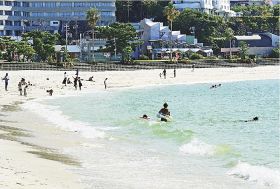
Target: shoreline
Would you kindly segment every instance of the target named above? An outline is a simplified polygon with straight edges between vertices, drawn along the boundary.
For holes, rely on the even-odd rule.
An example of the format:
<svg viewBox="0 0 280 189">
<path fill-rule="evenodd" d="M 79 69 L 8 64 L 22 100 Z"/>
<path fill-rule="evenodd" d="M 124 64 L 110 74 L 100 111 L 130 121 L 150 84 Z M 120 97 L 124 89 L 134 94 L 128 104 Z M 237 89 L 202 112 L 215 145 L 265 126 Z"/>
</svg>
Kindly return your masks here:
<svg viewBox="0 0 280 189">
<path fill-rule="evenodd" d="M 81 145 L 86 139 L 77 133 L 66 131 L 56 127 L 33 113 L 23 111 L 19 108 L 21 104 L 29 101 L 65 97 L 87 93 L 104 91 L 103 84 L 103 78 L 109 77 L 108 85 L 109 85 L 108 91 L 113 91 L 125 89 L 147 87 L 162 85 L 170 85 L 208 83 L 212 84 L 250 80 L 256 80 L 279 79 L 280 66 L 266 66 L 264 67 L 242 68 L 214 68 L 197 69 L 193 72 L 189 69 L 177 69 L 177 78 L 173 78 L 173 69 L 167 71 L 167 79 L 159 78 L 159 74 L 162 70 L 117 71 L 99 72 L 81 72 L 80 75 L 84 80 L 93 75 L 95 82 L 83 81 L 83 88 L 81 92 L 75 91 L 72 86 L 63 87 L 62 83 L 64 71 L 12 71 L 8 72 L 10 76 L 9 91 L 5 93 L 1 88 L 0 100 L 1 112 L 0 121 L 0 125 L 11 127 L 12 130 L 23 129 L 25 134 L 20 133 L 14 136 L 20 141 L 13 141 L 6 138 L 0 138 L 0 144 L 5 155 L 0 160 L 0 165 L 6 165 L 9 158 L 9 166 L 13 167 L 13 171 L 18 172 L 24 172 L 25 177 L 30 179 L 22 179 L 17 175 L 4 178 L 7 182 L 1 183 L 3 187 L 12 188 L 38 188 L 39 184 L 41 188 L 85 188 L 82 183 L 79 183 L 79 175 L 74 173 L 75 165 L 68 165 L 56 159 L 49 159 L 42 157 L 42 153 L 27 153 L 36 150 L 39 146 L 48 150 L 42 152 L 54 150 L 52 154 L 63 155 L 63 149 L 68 147 Z M 28 97 L 19 96 L 17 89 L 17 82 L 21 77 L 25 77 L 28 82 L 30 80 L 33 85 L 28 88 Z M 4 175 L 11 175 L 12 170 L 7 167 L 1 167 L 0 172 Z M 55 91 L 52 98 L 47 95 L 46 90 L 51 88 Z M 9 132 L 0 129 L 1 136 L 7 136 Z M 34 180 L 45 180 L 42 185 Z M 75 162 L 75 158 L 69 157 L 66 153 L 65 158 L 69 158 Z M 76 73 L 72 71 L 68 73 L 70 77 Z M 0 71 L 0 75 L 3 76 L 7 71 Z M 43 174 L 37 170 L 39 166 L 42 170 Z M 30 165 L 25 163 L 30 160 Z M 28 133 L 31 136 L 23 136 Z M 32 117 L 31 121 L 26 118 Z M 45 79 L 49 76 L 49 80 Z M 48 178 L 48 180 L 43 179 Z M 15 180 L 20 179 L 20 181 Z"/>
</svg>

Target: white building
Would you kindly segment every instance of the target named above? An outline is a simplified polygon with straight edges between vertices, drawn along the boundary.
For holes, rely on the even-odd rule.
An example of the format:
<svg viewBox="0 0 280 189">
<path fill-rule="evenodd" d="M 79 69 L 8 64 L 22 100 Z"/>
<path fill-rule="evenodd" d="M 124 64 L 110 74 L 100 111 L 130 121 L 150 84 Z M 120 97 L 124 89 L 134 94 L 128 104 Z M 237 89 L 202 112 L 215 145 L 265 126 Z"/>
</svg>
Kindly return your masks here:
<svg viewBox="0 0 280 189">
<path fill-rule="evenodd" d="M 177 0 L 173 1 L 175 8 L 179 10 L 180 11 L 182 11 L 187 8 L 196 10 L 210 14 L 226 15 L 230 14 L 230 0 Z"/>
</svg>

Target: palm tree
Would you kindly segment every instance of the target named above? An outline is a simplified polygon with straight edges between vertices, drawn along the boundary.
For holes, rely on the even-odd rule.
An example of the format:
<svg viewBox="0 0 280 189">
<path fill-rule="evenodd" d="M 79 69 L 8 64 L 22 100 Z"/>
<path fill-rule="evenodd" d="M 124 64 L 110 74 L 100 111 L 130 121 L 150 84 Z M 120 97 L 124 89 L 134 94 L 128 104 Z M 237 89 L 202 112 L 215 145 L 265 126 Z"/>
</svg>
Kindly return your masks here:
<svg viewBox="0 0 280 189">
<path fill-rule="evenodd" d="M 92 31 L 92 38 L 93 50 L 92 57 L 95 62 L 94 57 L 94 30 L 97 24 L 97 23 L 100 19 L 100 12 L 99 10 L 95 8 L 92 8 L 88 10 L 87 13 L 86 18 L 88 22 L 88 25 L 91 27 Z"/>
<path fill-rule="evenodd" d="M 168 21 L 169 21 L 171 31 L 170 32 L 170 36 L 169 34 L 170 40 L 171 42 L 172 40 L 172 29 L 173 25 L 172 25 L 175 18 L 179 16 L 180 12 L 174 7 L 172 2 L 170 2 L 169 1 L 168 6 L 165 7 L 163 12 L 164 16 L 166 16 Z M 172 62 L 172 49 L 171 47 L 170 58 Z"/>
<path fill-rule="evenodd" d="M 232 54 L 231 50 L 232 46 L 231 48 L 232 45 L 232 42 L 231 42 L 234 36 L 234 32 L 231 28 L 227 28 L 224 33 L 225 37 L 226 40 L 229 41 L 230 49 L 230 60 L 232 58 Z"/>
</svg>

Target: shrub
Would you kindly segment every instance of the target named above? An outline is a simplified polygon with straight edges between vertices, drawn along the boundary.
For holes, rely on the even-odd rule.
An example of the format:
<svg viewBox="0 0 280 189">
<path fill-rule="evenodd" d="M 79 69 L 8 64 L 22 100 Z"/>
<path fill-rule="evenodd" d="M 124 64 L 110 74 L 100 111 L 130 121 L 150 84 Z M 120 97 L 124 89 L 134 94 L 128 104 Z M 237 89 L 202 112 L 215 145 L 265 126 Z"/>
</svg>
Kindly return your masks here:
<svg viewBox="0 0 280 189">
<path fill-rule="evenodd" d="M 280 48 L 274 48 L 272 51 L 272 52 L 270 56 L 272 58 L 280 58 Z"/>
<path fill-rule="evenodd" d="M 140 55 L 139 58 L 139 60 L 149 60 L 149 57 L 145 55 Z"/>
<path fill-rule="evenodd" d="M 189 58 L 192 60 L 199 59 L 203 59 L 203 56 L 197 53 L 192 53 L 194 54 L 191 54 Z"/>
</svg>

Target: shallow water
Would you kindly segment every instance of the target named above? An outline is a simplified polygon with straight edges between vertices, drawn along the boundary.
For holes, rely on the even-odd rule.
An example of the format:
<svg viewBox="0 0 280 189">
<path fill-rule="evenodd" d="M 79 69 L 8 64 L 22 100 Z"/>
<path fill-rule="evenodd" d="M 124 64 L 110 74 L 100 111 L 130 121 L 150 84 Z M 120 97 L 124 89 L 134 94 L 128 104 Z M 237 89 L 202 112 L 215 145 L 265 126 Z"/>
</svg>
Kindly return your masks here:
<svg viewBox="0 0 280 189">
<path fill-rule="evenodd" d="M 229 83 L 223 83 L 221 87 L 209 90 L 210 84 L 162 86 L 137 89 L 127 89 L 112 91 L 98 92 L 75 97 L 62 98 L 36 103 L 36 109 L 51 122 L 67 130 L 76 131 L 89 138 L 89 142 L 76 149 L 66 150 L 84 160 L 83 169 L 77 170 L 83 177 L 83 182 L 87 183 L 89 188 L 227 188 L 275 188 L 279 187 L 280 174 L 279 169 L 279 80 L 265 80 L 263 81 L 248 81 Z M 174 121 L 166 123 L 160 123 L 155 116 L 164 102 L 168 102 L 171 113 Z M 256 116 L 260 117 L 258 122 L 243 122 Z M 144 113 L 151 117 L 150 121 L 139 119 Z"/>
</svg>

